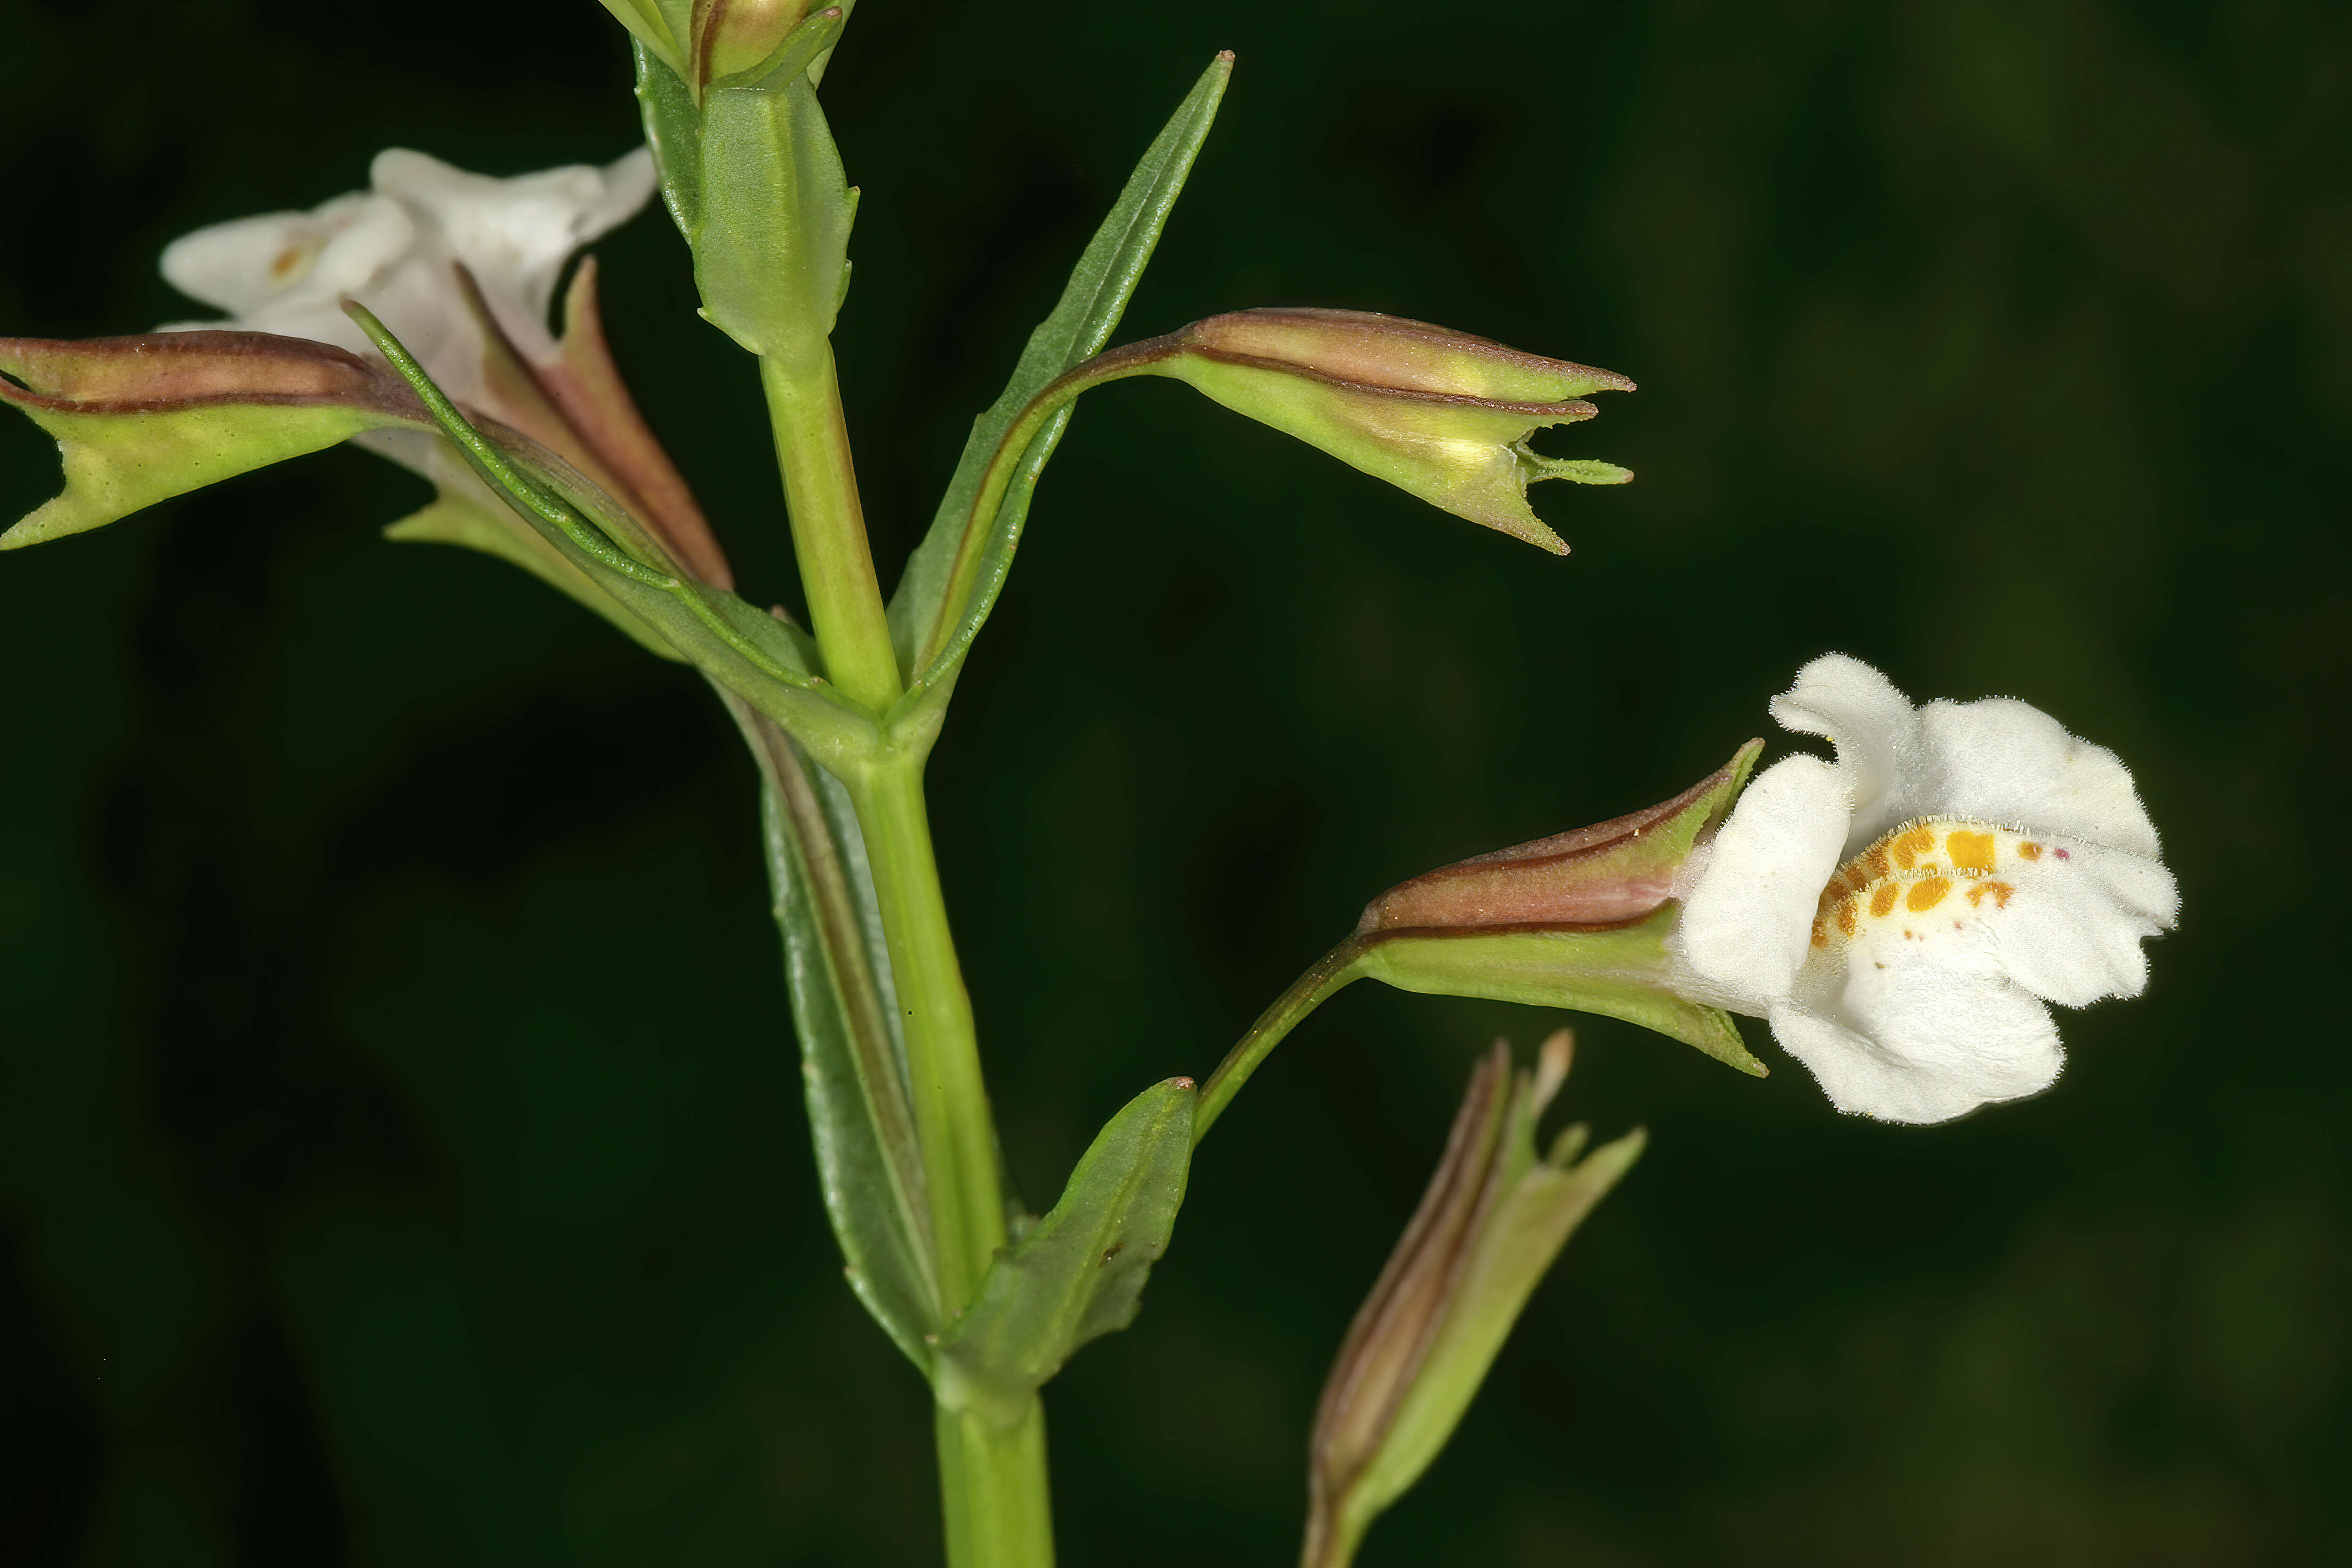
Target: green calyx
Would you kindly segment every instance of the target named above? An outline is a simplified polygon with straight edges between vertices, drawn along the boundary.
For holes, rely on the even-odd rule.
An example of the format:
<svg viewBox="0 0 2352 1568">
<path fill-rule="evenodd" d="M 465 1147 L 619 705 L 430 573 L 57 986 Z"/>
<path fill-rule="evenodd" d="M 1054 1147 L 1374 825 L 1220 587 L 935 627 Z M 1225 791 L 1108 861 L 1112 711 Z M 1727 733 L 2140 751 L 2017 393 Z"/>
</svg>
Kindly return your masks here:
<svg viewBox="0 0 2352 1568">
<path fill-rule="evenodd" d="M 1751 740 L 1722 768 L 1679 795 L 1642 812 L 1441 868 L 1389 890 L 1369 904 L 1356 931 L 1300 977 L 1252 1026 L 1204 1085 L 1195 1132 L 1203 1134 L 1275 1046 L 1328 996 L 1358 979 L 1374 978 L 1402 990 L 1561 1008 L 1623 1019 L 1682 1042 L 1743 1072 L 1761 1078 L 1768 1070 L 1745 1047 L 1728 1014 L 1680 994 L 1678 966 L 1668 944 L 1681 915 L 1672 892 L 1686 861 L 1720 826 L 1752 770 L 1762 742 Z"/>
<path fill-rule="evenodd" d="M 1723 1010 L 1686 1000 L 1669 988 L 1673 968 L 1665 942 L 1678 921 L 1679 909 L 1669 905 L 1639 921 L 1614 927 L 1377 933 L 1350 940 L 1358 945 L 1349 966 L 1355 976 L 1379 979 L 1399 989 L 1559 1008 L 1620 1018 L 1683 1042 L 1750 1076 L 1765 1076 L 1767 1069 L 1744 1046 L 1735 1025 Z"/>
<path fill-rule="evenodd" d="M 1447 329 L 1370 312 L 1288 309 L 1244 310 L 1204 320 L 1164 338 L 1114 352 L 1156 374 L 1182 381 L 1225 406 L 1288 434 L 1443 510 L 1559 554 L 1569 547 L 1528 509 L 1525 489 L 1542 479 L 1614 484 L 1632 479 L 1628 469 L 1590 459 L 1554 459 L 1538 455 L 1527 443 L 1540 429 L 1591 419 L 1599 410 L 1584 398 L 1596 391 L 1633 391 L 1634 383 L 1616 373 L 1534 355 Z"/>
</svg>

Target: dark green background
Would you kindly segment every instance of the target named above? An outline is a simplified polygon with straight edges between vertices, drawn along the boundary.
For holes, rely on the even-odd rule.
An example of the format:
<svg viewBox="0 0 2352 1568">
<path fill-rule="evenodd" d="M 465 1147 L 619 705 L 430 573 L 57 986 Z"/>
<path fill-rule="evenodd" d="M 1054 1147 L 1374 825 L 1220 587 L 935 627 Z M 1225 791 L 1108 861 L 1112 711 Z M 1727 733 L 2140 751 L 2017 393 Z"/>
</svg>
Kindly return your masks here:
<svg viewBox="0 0 2352 1568">
<path fill-rule="evenodd" d="M 1925 1131 L 1846 1120 L 1751 1026 L 1776 1074 L 1757 1083 L 1631 1027 L 1590 1022 L 1569 1103 L 1606 1134 L 1646 1122 L 1653 1150 L 1539 1293 L 1455 1445 L 1373 1537 L 1366 1564 L 2205 1565 L 2351 1562 L 2344 976 L 2347 424 L 2352 422 L 2352 12 L 2318 5 L 2036 0 L 1671 5 L 866 4 L 825 88 L 862 208 L 839 349 L 879 555 L 895 564 L 1125 168 L 1216 47 L 1242 55 L 1228 110 L 1129 319 L 1135 336 L 1238 305 L 1313 303 L 1398 311 L 1627 372 L 1643 384 L 1559 445 L 1636 468 L 1630 489 L 1538 492 L 1566 562 L 1451 521 L 1163 383 L 1119 386 L 1083 406 L 931 771 L 938 833 L 1014 1172 L 1041 1207 L 1099 1120 L 1154 1078 L 1198 1072 L 1379 889 L 1434 864 L 1663 799 L 1727 757 L 1803 659 L 1843 648 L 1921 694 L 2025 696 L 2134 764 L 2186 900 L 2147 997 L 2066 1017 L 2071 1068 L 2052 1095 Z M 740 750 L 698 684 L 491 560 L 375 540 L 423 487 L 372 457 L 337 451 L 0 563 L 0 1562 L 52 1564 L 911 1564 L 937 1553 L 925 1396 L 842 1286 L 814 1190 Z M 188 314 L 152 268 L 176 233 L 352 189 L 387 143 L 502 174 L 621 153 L 635 137 L 619 30 L 593 5 L 7 1 L 0 20 L 0 331 L 90 336 Z M 1065 1557 L 1073 1565 L 1281 1564 L 1296 1552 L 1305 1430 L 1328 1354 L 1424 1179 L 1475 1049 L 1500 1031 L 1530 1047 L 1558 1018 L 1359 987 L 1285 1047 L 1213 1139 L 1138 1327 L 1086 1352 L 1049 1392 Z M 750 363 L 696 320 L 677 236 L 654 214 L 600 245 L 617 351 L 759 596 L 793 596 Z M 50 493 L 47 447 L 18 420 L 0 431 L 0 514 Z"/>
</svg>

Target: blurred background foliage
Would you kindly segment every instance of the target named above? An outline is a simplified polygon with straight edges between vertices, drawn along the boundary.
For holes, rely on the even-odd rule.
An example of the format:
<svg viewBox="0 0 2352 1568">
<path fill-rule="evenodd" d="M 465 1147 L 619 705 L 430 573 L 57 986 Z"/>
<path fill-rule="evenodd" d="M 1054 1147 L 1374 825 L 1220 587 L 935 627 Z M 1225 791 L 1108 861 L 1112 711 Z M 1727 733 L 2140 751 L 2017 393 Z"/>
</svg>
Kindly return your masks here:
<svg viewBox="0 0 2352 1568">
<path fill-rule="evenodd" d="M 1099 1121 L 1153 1078 L 1200 1071 L 1374 891 L 1434 864 L 1658 801 L 1724 760 L 1806 658 L 1844 648 L 1919 693 L 2024 695 L 2135 764 L 2187 897 L 2147 998 L 2069 1017 L 2070 1070 L 2052 1095 L 1927 1131 L 1840 1120 L 1792 1062 L 1758 1083 L 1633 1028 L 1587 1022 L 1570 1112 L 1654 1141 L 1538 1296 L 1451 1453 L 1373 1536 L 1365 1563 L 2198 1565 L 2348 1561 L 2347 1046 L 2340 1004 L 2352 320 L 2352 11 L 2321 4 L 2051 0 L 958 5 L 866 0 L 824 89 L 863 205 L 839 348 L 878 552 L 890 571 L 1126 167 L 1214 48 L 1241 52 L 1234 96 L 1128 322 L 1135 336 L 1238 305 L 1320 303 L 1421 316 L 1637 377 L 1559 448 L 1633 467 L 1633 487 L 1538 495 L 1576 553 L 1562 563 L 1444 518 L 1166 384 L 1119 386 L 1082 407 L 931 773 L 939 836 L 1015 1175 L 1042 1207 Z M 250 477 L 91 536 L 0 559 L 0 1561 L 46 1564 L 914 1564 L 937 1552 L 925 1396 L 843 1287 L 813 1184 L 744 758 L 698 685 L 496 562 L 376 540 L 422 487 L 373 458 L 342 451 Z M 397 143 L 501 174 L 619 153 L 636 139 L 620 32 L 594 6 L 324 7 L 281 0 L 8 0 L 0 9 L 0 331 L 95 336 L 191 315 L 153 272 L 162 243 L 205 222 L 323 201 Z M 1530 1047 L 1555 1018 L 1359 987 L 1286 1045 L 1213 1139 L 1139 1325 L 1085 1353 L 1050 1391 L 1066 1560 L 1128 1568 L 1292 1561 L 1310 1410 L 1330 1352 L 1427 1174 L 1475 1049 L 1500 1032 Z M 618 354 L 718 521 L 751 594 L 791 601 L 789 559 L 749 361 L 697 321 L 676 235 L 653 213 L 599 246 Z M 14 517 L 54 488 L 49 450 L 21 420 L 0 430 L 0 511 Z"/>
</svg>

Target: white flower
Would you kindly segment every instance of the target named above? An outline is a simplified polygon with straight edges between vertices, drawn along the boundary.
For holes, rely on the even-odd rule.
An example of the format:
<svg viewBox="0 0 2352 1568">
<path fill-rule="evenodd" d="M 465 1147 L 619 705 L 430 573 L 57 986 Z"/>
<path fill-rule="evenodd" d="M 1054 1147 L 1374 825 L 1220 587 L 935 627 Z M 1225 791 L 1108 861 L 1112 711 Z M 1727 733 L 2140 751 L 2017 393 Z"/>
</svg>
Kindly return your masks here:
<svg viewBox="0 0 2352 1568">
<path fill-rule="evenodd" d="M 308 213 L 274 213 L 209 226 L 173 242 L 161 258 L 163 277 L 184 294 L 229 312 L 231 321 L 180 323 L 166 329 L 229 328 L 315 340 L 372 356 L 372 346 L 339 307 L 344 296 L 358 298 L 382 319 L 453 397 L 478 402 L 485 389 L 481 331 L 457 289 L 451 264 L 462 263 L 475 278 L 494 319 L 528 361 L 543 364 L 557 353 L 545 321 L 558 274 L 574 250 L 635 214 L 656 188 L 651 154 L 641 147 L 604 168 L 574 164 L 504 180 L 468 173 L 417 152 L 391 148 L 373 160 L 370 191 L 341 195 Z"/>
<path fill-rule="evenodd" d="M 2179 897 L 2127 770 L 2109 750 L 2076 739 L 2048 715 L 2012 699 L 1914 706 L 1877 670 L 1840 654 L 1810 663 L 1771 709 L 1783 726 L 1832 739 L 1838 761 L 1795 755 L 1765 771 L 1745 792 L 1710 848 L 1685 868 L 1675 954 L 1691 996 L 1769 1020 L 1779 1042 L 1812 1071 L 1839 1109 L 1898 1122 L 1935 1122 L 2049 1087 L 2063 1059 L 2047 1002 L 2074 1006 L 2144 990 L 2147 965 L 2140 941 L 2174 924 Z"/>
</svg>

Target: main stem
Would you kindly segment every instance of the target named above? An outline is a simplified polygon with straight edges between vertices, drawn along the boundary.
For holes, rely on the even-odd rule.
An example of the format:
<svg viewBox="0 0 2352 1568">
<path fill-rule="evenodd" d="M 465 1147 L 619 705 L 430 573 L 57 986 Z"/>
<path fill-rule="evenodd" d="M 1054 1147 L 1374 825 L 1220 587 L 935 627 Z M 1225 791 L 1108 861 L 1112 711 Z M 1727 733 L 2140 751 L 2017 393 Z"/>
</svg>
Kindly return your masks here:
<svg viewBox="0 0 2352 1568">
<path fill-rule="evenodd" d="M 1046 1482 L 1045 1428 L 1041 1403 L 1033 1395 L 1018 1423 L 1000 1429 L 976 1415 L 940 1408 L 935 1412 L 935 1433 L 941 1474 L 949 1562 L 952 1568 L 1054 1568 L 1054 1542 Z"/>
<path fill-rule="evenodd" d="M 934 860 L 918 763 L 900 756 L 877 763 L 849 784 L 866 843 L 902 1023 L 919 1141 L 923 1148 L 942 1303 L 950 1315 L 967 1306 L 1006 1234 L 993 1132 L 982 1074 L 970 1002 L 961 979 Z"/>
<path fill-rule="evenodd" d="M 878 713 L 887 710 L 903 689 L 869 547 L 830 344 L 822 342 L 803 355 L 769 354 L 759 360 L 801 578 L 826 676 L 847 697 Z"/>
<path fill-rule="evenodd" d="M 891 751 L 845 776 L 866 842 L 900 1014 L 942 1305 L 951 1315 L 969 1306 L 1006 1234 L 994 1129 L 982 1080 L 973 1021 L 940 885 L 925 806 L 919 754 Z M 804 592 L 827 676 L 845 696 L 881 714 L 903 691 L 865 529 L 830 347 L 803 356 L 763 356 L 761 364 Z M 1042 1409 L 1034 1399 L 1021 1419 L 1003 1428 L 968 1413 L 939 1409 L 935 1426 L 950 1568 L 1051 1568 L 1053 1550 Z"/>
<path fill-rule="evenodd" d="M 968 994 L 962 984 L 932 851 L 917 760 L 898 756 L 877 763 L 851 785 L 872 868 L 903 1026 L 918 1136 L 924 1151 L 940 1289 L 950 1313 L 969 1305 L 1006 1233 L 993 1127 L 989 1112 Z M 935 1430 L 950 1568 L 1051 1568 L 1053 1547 L 1042 1407 L 1033 1399 L 1023 1417 L 1010 1427 L 996 1427 L 976 1414 L 939 1408 Z"/>
</svg>

